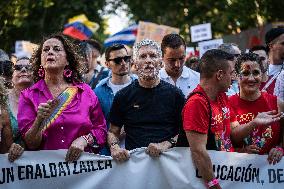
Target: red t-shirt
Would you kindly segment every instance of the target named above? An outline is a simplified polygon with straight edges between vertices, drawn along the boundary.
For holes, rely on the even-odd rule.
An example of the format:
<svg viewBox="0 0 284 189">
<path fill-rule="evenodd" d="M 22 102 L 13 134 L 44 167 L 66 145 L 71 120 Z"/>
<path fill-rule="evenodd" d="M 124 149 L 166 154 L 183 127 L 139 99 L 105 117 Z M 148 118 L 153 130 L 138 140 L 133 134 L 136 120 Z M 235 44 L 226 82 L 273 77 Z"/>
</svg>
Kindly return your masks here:
<svg viewBox="0 0 284 189">
<path fill-rule="evenodd" d="M 218 151 L 234 151 L 230 137 L 231 130 L 230 127 L 230 122 L 235 120 L 235 116 L 231 115 L 230 107 L 229 106 L 228 99 L 225 93 L 221 93 L 218 96 L 216 101 L 210 101 L 212 111 L 211 128 L 212 133 L 214 133 L 215 137 L 216 146 Z M 200 133 L 207 134 L 209 127 L 209 119 L 210 113 L 207 101 L 204 97 L 199 94 L 196 94 L 189 98 L 183 110 L 183 126 L 185 131 L 195 131 Z M 198 85 L 193 92 L 201 92 L 207 96 L 203 89 Z"/>
<path fill-rule="evenodd" d="M 245 124 L 253 120 L 257 116 L 258 112 L 265 112 L 269 111 L 274 110 L 278 111 L 277 102 L 277 97 L 273 95 L 269 94 L 265 92 L 262 92 L 260 97 L 254 101 L 249 101 L 241 99 L 238 95 L 234 95 L 229 98 L 229 101 L 239 123 L 241 124 Z M 251 135 L 244 139 L 245 145 L 250 145 L 254 144 L 261 148 L 261 149 L 259 154 L 265 154 L 269 153 L 270 149 L 274 147 L 280 143 L 280 122 L 277 122 L 269 126 L 262 126 L 255 128 Z"/>
</svg>

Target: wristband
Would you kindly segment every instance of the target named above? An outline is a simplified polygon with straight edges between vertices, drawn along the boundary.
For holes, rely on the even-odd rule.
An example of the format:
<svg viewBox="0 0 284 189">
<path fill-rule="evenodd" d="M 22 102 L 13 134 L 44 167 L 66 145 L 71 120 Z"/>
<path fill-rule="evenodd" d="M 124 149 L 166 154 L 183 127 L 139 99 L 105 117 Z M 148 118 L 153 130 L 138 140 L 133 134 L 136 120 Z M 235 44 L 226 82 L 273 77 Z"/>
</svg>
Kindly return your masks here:
<svg viewBox="0 0 284 189">
<path fill-rule="evenodd" d="M 99 147 L 96 140 L 92 135 L 90 132 L 88 135 L 83 135 L 82 137 L 87 143 L 87 145 L 95 148 Z"/>
<path fill-rule="evenodd" d="M 171 145 L 171 148 L 175 147 L 177 142 L 174 138 L 169 138 L 171 139 L 167 140 Z"/>
<path fill-rule="evenodd" d="M 116 145 L 120 145 L 119 144 L 116 140 L 115 142 L 112 142 L 109 146 L 110 148 Z"/>
<path fill-rule="evenodd" d="M 284 155 L 284 151 L 282 147 L 278 146 L 277 146 L 274 148 L 278 151 L 282 152 L 282 155 Z"/>
<path fill-rule="evenodd" d="M 213 186 L 220 184 L 219 183 L 218 179 L 214 178 L 214 179 L 210 181 L 207 183 L 207 187 L 209 188 Z"/>
</svg>

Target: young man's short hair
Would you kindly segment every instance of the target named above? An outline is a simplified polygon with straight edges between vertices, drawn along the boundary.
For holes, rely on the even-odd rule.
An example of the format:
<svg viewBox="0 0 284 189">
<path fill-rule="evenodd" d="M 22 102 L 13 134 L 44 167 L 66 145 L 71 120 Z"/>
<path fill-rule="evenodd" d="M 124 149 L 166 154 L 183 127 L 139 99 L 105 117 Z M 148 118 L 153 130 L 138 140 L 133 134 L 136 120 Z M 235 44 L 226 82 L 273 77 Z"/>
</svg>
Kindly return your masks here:
<svg viewBox="0 0 284 189">
<path fill-rule="evenodd" d="M 100 54 L 102 50 L 102 48 L 101 44 L 97 41 L 93 39 L 89 39 L 84 41 L 89 44 L 92 48 L 96 49 Z"/>
<path fill-rule="evenodd" d="M 168 47 L 174 49 L 176 49 L 180 47 L 180 46 L 184 46 L 186 49 L 186 45 L 184 40 L 180 35 L 176 34 L 167 34 L 169 35 L 165 35 L 162 40 L 161 47 L 162 53 L 164 56 L 166 48 Z"/>
<path fill-rule="evenodd" d="M 125 49 L 128 54 L 126 47 L 122 44 L 114 44 L 112 45 L 106 49 L 105 53 L 105 57 L 106 61 L 108 61 L 110 57 L 110 53 L 113 51 L 124 49 Z"/>
<path fill-rule="evenodd" d="M 223 51 L 219 49 L 213 49 L 206 51 L 204 55 L 201 57 L 200 70 L 200 77 L 203 78 L 211 78 L 215 72 L 216 73 L 219 70 L 226 70 L 229 68 L 229 64 L 225 62 L 228 61 L 232 61 L 234 60 L 234 56 L 233 55 Z"/>
</svg>

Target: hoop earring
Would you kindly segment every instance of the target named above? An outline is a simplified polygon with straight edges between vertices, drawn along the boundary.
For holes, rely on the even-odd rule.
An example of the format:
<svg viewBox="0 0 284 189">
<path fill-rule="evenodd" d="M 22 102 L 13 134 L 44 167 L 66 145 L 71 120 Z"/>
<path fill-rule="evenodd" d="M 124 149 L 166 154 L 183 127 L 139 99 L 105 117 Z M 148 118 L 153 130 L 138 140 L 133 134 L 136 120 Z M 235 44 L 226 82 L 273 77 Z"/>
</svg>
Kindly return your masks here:
<svg viewBox="0 0 284 189">
<path fill-rule="evenodd" d="M 72 77 L 72 73 L 73 73 L 71 69 L 70 69 L 68 65 L 67 65 L 64 70 L 63 75 L 65 79 L 69 82 L 71 81 Z"/>
<path fill-rule="evenodd" d="M 39 66 L 41 67 L 38 69 L 38 75 L 40 78 L 44 78 L 45 74 L 45 70 L 44 70 L 43 66 Z"/>
</svg>

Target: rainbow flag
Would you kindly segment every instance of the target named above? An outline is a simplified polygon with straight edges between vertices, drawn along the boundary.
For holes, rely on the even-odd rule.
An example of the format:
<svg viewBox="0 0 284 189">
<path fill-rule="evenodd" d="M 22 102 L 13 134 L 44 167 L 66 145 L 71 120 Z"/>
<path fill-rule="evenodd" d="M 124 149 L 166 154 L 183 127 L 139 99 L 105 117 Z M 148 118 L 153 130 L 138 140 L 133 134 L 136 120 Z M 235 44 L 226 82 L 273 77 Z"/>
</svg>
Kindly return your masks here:
<svg viewBox="0 0 284 189">
<path fill-rule="evenodd" d="M 75 87 L 69 87 L 64 91 L 57 97 L 58 103 L 56 107 L 54 109 L 49 117 L 43 121 L 43 131 L 50 127 L 55 121 L 62 113 L 66 108 L 72 101 L 76 95 L 78 91 L 78 88 L 74 86 Z"/>
<path fill-rule="evenodd" d="M 70 36 L 77 39 L 84 40 L 88 39 L 99 29 L 99 25 L 97 23 L 89 21 L 87 17 L 83 14 L 80 15 L 76 16 L 75 16 L 69 19 L 68 18 L 68 23 L 64 25 L 65 30 L 64 28 L 63 34 Z"/>
</svg>

